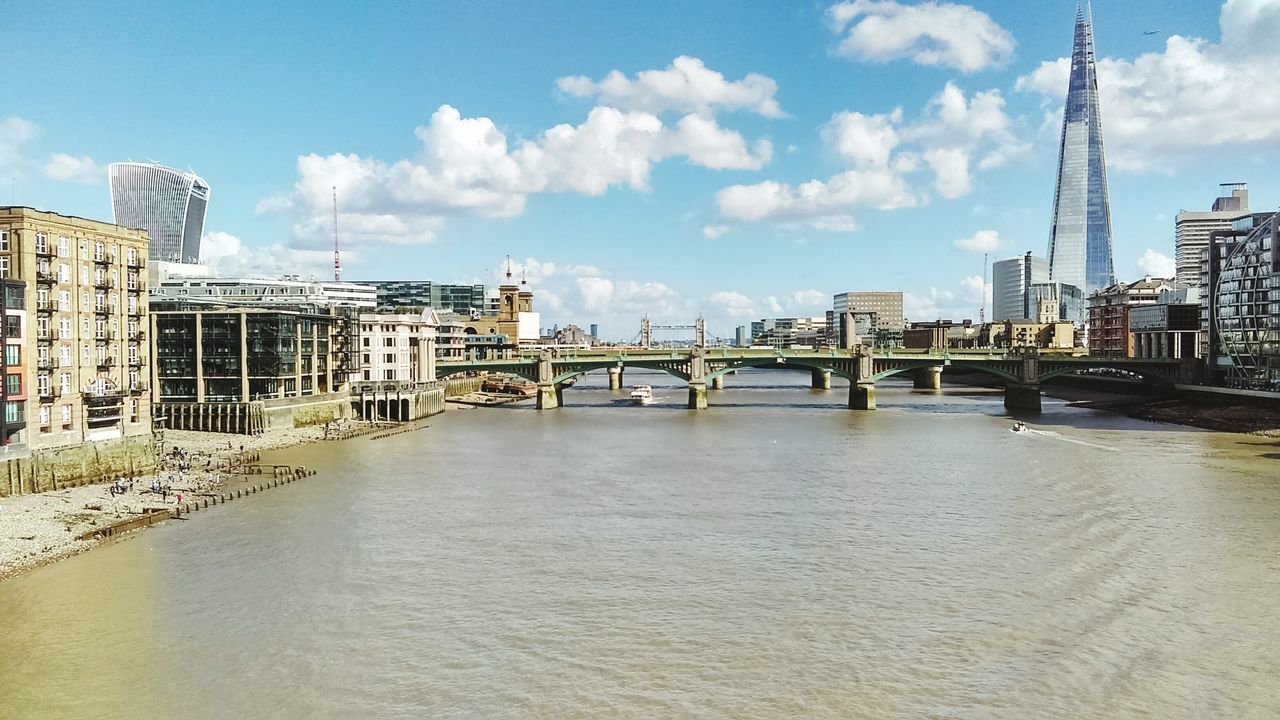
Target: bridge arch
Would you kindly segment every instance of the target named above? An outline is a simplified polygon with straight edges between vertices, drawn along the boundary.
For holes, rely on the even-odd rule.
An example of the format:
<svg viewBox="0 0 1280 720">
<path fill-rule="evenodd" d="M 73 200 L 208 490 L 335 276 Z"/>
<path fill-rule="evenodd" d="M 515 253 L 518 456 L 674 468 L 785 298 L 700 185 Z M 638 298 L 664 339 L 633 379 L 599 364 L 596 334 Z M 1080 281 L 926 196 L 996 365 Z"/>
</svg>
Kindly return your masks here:
<svg viewBox="0 0 1280 720">
<path fill-rule="evenodd" d="M 857 380 L 847 362 L 843 363 L 839 362 L 840 358 L 798 357 L 786 358 L 779 355 L 736 359 L 727 362 L 722 366 L 706 372 L 706 379 L 710 381 L 740 369 L 756 368 L 761 369 L 784 369 L 821 370 L 853 382 Z M 710 358 L 708 362 L 714 362 L 715 358 Z"/>
<path fill-rule="evenodd" d="M 1098 364 L 1091 365 L 1088 369 L 1104 369 L 1113 370 L 1140 376 L 1145 382 L 1157 382 L 1172 385 L 1178 382 L 1177 370 L 1175 368 L 1172 376 L 1167 370 L 1150 367 L 1122 365 L 1118 363 L 1114 365 Z M 1084 368 L 1080 368 L 1067 366 L 1054 368 L 1037 376 L 1037 381 L 1042 382 L 1054 378 L 1077 373 Z"/>
<path fill-rule="evenodd" d="M 906 372 L 913 371 L 924 368 L 941 366 L 945 367 L 952 366 L 951 362 L 938 359 L 930 361 L 909 362 L 886 369 L 874 374 L 871 379 L 878 381 Z M 983 363 L 967 363 L 963 365 L 955 365 L 954 367 L 972 370 L 992 375 L 1007 381 L 1017 382 L 1021 380 L 1018 375 L 1000 367 Z"/>
</svg>

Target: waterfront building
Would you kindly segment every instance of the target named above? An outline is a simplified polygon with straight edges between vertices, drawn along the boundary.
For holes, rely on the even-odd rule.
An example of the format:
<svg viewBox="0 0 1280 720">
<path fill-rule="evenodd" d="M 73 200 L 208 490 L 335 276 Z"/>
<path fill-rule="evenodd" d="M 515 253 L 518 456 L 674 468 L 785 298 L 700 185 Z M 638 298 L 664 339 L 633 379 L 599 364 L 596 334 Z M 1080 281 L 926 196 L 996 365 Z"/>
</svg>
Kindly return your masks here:
<svg viewBox="0 0 1280 720">
<path fill-rule="evenodd" d="M 466 328 L 470 318 L 451 313 L 437 313 L 436 351 L 437 361 L 460 361 L 467 358 L 467 338 L 476 336 L 467 334 Z"/>
<path fill-rule="evenodd" d="M 440 411 L 436 406 L 436 358 L 436 332 L 440 322 L 434 310 L 426 308 L 418 312 L 402 313 L 362 313 L 359 318 L 361 326 L 361 378 L 351 382 L 352 406 L 361 419 L 402 421 L 418 419 Z"/>
<path fill-rule="evenodd" d="M 903 347 L 911 349 L 970 349 L 984 346 L 983 324 L 975 325 L 970 318 L 957 323 L 950 320 L 939 319 L 935 321 L 911 322 L 903 333 Z"/>
<path fill-rule="evenodd" d="M 1173 289 L 1173 279 L 1155 279 L 1148 277 L 1132 283 L 1116 283 L 1089 296 L 1088 344 L 1090 356 L 1131 358 L 1137 356 L 1131 324 L 1131 311 L 1134 307 L 1156 304 L 1161 292 Z"/>
<path fill-rule="evenodd" d="M 150 239 L 149 259 L 184 262 L 198 262 L 206 212 L 210 194 L 209 184 L 193 172 L 177 170 L 152 163 L 119 162 L 111 164 L 108 171 L 114 223 L 148 231 Z"/>
<path fill-rule="evenodd" d="M 1134 337 L 1135 357 L 1146 358 L 1196 358 L 1200 356 L 1200 317 L 1199 288 L 1180 287 L 1173 290 L 1161 291 L 1155 304 L 1141 305 L 1130 309 L 1130 328 Z"/>
<path fill-rule="evenodd" d="M 1075 326 L 1072 322 L 1029 318 L 1015 320 L 1007 320 L 1002 323 L 992 323 L 989 334 L 990 346 L 1000 348 L 1023 347 L 1034 347 L 1057 350 L 1072 350 L 1075 346 Z"/>
<path fill-rule="evenodd" d="M 1175 219 L 1176 280 L 1179 287 L 1194 287 L 1199 285 L 1203 257 L 1209 246 L 1209 237 L 1212 232 L 1230 229 L 1234 220 L 1249 213 L 1248 202 L 1248 189 L 1246 183 L 1225 183 L 1220 186 L 1224 193 L 1214 201 L 1211 210 L 1207 212 L 1180 210 Z"/>
<path fill-rule="evenodd" d="M 992 320 L 998 322 L 1013 319 L 1021 319 L 1033 317 L 1036 306 L 1029 291 L 1033 285 L 1047 283 L 1049 279 L 1049 265 L 1046 259 L 1034 256 L 1028 251 L 1025 255 L 994 262 L 992 266 L 993 309 Z"/>
<path fill-rule="evenodd" d="M 1111 232 L 1102 127 L 1096 75 L 1091 17 L 1078 10 L 1076 20 L 1068 90 L 1065 103 L 1048 254 L 1051 280 L 1081 288 L 1086 296 L 1114 284 Z"/>
<path fill-rule="evenodd" d="M 220 432 L 250 433 L 275 427 L 311 424 L 343 417 L 349 402 L 348 383 L 359 369 L 355 351 L 360 327 L 355 309 L 305 303 L 242 303 L 189 298 L 185 299 L 153 299 L 151 317 L 156 357 L 152 379 L 157 416 L 164 418 L 164 427 Z"/>
<path fill-rule="evenodd" d="M 150 364 L 145 332 L 147 328 L 146 271 L 148 240 L 146 231 L 24 207 L 0 207 L 0 273 L 4 297 L 4 450 L 3 461 L 35 455 L 46 458 L 44 463 L 9 468 L 8 481 L 0 481 L 0 493 L 47 489 L 52 482 L 148 467 L 150 462 L 151 408 L 147 385 Z M 87 462 L 85 452 L 96 456 Z"/>
<path fill-rule="evenodd" d="M 749 345 L 765 345 L 780 348 L 786 348 L 795 345 L 801 345 L 809 347 L 819 347 L 826 343 L 827 331 L 827 316 L 811 317 L 767 318 L 751 322 Z"/>
<path fill-rule="evenodd" d="M 1238 219 L 1229 233 L 1224 233 L 1226 242 L 1213 242 L 1210 247 L 1205 297 L 1209 329 L 1208 352 L 1205 357 L 1211 384 L 1248 389 L 1280 391 L 1280 214 L 1246 216 Z"/>
<path fill-rule="evenodd" d="M 359 284 L 376 288 L 379 309 L 392 309 L 400 307 L 416 307 L 431 308 L 438 311 L 466 313 L 472 309 L 483 313 L 488 311 L 486 288 L 483 284 L 469 285 L 436 283 L 431 281 L 358 281 Z"/>
<path fill-rule="evenodd" d="M 371 310 L 378 306 L 377 288 L 362 283 L 316 280 L 304 280 L 293 274 L 277 278 L 226 278 L 209 276 L 171 275 L 173 264 L 169 264 L 164 273 L 158 275 L 151 292 L 154 300 L 203 300 L 241 304 L 311 304 L 321 306 L 344 306 Z M 186 268 L 203 267 L 187 265 Z"/>
</svg>

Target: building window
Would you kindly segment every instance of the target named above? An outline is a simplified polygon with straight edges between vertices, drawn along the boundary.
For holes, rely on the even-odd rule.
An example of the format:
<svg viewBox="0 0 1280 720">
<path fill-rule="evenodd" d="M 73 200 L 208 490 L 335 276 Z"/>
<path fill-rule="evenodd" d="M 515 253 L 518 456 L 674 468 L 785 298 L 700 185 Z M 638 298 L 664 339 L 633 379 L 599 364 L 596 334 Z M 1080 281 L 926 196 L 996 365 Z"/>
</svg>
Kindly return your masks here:
<svg viewBox="0 0 1280 720">
<path fill-rule="evenodd" d="M 71 377 L 70 373 L 61 373 L 60 378 L 60 389 L 61 393 L 70 393 L 71 389 Z"/>
<path fill-rule="evenodd" d="M 81 285 L 89 285 L 89 269 L 88 265 L 81 265 L 81 279 L 80 281 Z"/>
<path fill-rule="evenodd" d="M 96 261 L 100 261 L 104 259 L 104 246 L 102 242 L 96 242 L 94 248 L 94 258 Z"/>
<path fill-rule="evenodd" d="M 7 344 L 5 350 L 5 361 L 6 365 L 13 366 L 21 364 L 21 345 L 15 344 Z"/>
<path fill-rule="evenodd" d="M 67 237 L 63 236 L 59 236 L 58 241 L 58 255 L 61 257 L 69 257 L 69 241 Z"/>
<path fill-rule="evenodd" d="M 6 375 L 5 380 L 5 395 L 17 395 L 22 393 L 22 374 L 11 373 Z"/>
<path fill-rule="evenodd" d="M 384 354 L 384 362 L 390 364 L 395 364 L 395 355 L 391 353 L 386 353 L 388 354 Z"/>
<path fill-rule="evenodd" d="M 9 251 L 9 235 L 8 231 L 0 230 L 0 252 L 5 252 Z"/>
<path fill-rule="evenodd" d="M 396 339 L 392 337 L 387 337 L 389 338 L 384 338 L 384 347 L 395 347 L 396 343 L 395 341 Z"/>
<path fill-rule="evenodd" d="M 48 247 L 47 237 L 45 233 L 37 233 L 36 238 L 36 252 L 39 254 L 43 254 L 47 253 Z"/>
<path fill-rule="evenodd" d="M 72 407 L 68 404 L 61 405 L 61 418 L 64 429 L 70 429 L 72 414 Z"/>
<path fill-rule="evenodd" d="M 22 334 L 22 316 L 18 315 L 5 315 L 5 337 L 12 338 L 19 338 Z"/>
<path fill-rule="evenodd" d="M 7 256 L 0 256 L 0 278 L 10 278 L 10 258 Z"/>
<path fill-rule="evenodd" d="M 65 284 L 69 284 L 71 275 L 70 272 L 70 266 L 66 264 L 59 264 L 59 283 Z"/>
<path fill-rule="evenodd" d="M 384 380 L 395 380 L 395 369 L 384 369 Z"/>
<path fill-rule="evenodd" d="M 71 365 L 71 347 L 64 345 L 60 347 L 60 366 L 66 367 Z"/>
<path fill-rule="evenodd" d="M 48 425 L 50 421 L 51 409 L 49 405 L 41 405 L 39 408 L 39 421 L 42 426 Z"/>
<path fill-rule="evenodd" d="M 59 339 L 71 339 L 71 330 L 70 319 L 65 317 L 59 319 Z"/>
</svg>

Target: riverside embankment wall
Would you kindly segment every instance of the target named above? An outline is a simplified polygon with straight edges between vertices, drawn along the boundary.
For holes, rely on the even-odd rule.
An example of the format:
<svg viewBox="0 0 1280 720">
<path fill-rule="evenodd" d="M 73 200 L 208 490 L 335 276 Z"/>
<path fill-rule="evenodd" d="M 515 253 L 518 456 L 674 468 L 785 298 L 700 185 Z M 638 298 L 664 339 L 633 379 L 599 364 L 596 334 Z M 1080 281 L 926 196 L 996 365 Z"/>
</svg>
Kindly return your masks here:
<svg viewBox="0 0 1280 720">
<path fill-rule="evenodd" d="M 118 477 L 150 473 L 155 468 L 155 453 L 152 436 L 149 434 L 89 442 L 57 448 L 32 451 L 28 456 L 7 459 L 0 463 L 0 496 L 6 496 L 48 491 L 68 485 L 102 481 Z"/>
</svg>

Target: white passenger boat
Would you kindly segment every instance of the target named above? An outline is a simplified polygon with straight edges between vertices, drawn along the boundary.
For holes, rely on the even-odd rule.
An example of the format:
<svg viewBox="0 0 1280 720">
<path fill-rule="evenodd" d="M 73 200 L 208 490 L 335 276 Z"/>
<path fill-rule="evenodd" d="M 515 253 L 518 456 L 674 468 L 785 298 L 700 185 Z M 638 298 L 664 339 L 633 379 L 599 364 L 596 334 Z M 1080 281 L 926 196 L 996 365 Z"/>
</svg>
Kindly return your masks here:
<svg viewBox="0 0 1280 720">
<path fill-rule="evenodd" d="M 651 387 L 647 385 L 637 385 L 632 388 L 630 395 L 631 402 L 635 405 L 647 405 L 652 404 L 654 400 Z"/>
</svg>

